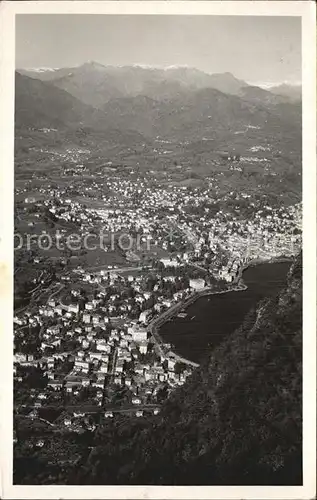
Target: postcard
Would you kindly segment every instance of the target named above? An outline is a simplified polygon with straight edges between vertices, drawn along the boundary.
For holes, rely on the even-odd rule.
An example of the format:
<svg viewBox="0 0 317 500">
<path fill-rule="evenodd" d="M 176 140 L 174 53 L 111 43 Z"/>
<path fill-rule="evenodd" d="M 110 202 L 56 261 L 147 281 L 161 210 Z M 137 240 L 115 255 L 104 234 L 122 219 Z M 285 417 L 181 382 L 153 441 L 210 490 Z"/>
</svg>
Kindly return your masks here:
<svg viewBox="0 0 317 500">
<path fill-rule="evenodd" d="M 309 499 L 315 497 L 316 435 L 316 10 L 314 2 L 91 1 L 19 1 L 0 4 L 1 37 L 0 78 L 1 120 L 1 267 L 2 411 L 1 496 L 5 499 L 136 499 Z"/>
</svg>

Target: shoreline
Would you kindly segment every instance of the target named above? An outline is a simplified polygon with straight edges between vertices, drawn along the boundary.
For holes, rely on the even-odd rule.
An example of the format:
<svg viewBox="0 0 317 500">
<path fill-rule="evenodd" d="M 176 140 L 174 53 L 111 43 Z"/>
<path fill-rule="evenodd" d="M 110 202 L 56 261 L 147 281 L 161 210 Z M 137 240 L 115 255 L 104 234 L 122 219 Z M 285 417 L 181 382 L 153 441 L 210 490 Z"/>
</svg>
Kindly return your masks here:
<svg viewBox="0 0 317 500">
<path fill-rule="evenodd" d="M 244 282 L 242 276 L 245 271 L 249 268 L 264 264 L 273 264 L 289 262 L 293 262 L 293 257 L 288 257 L 284 256 L 282 257 L 273 257 L 269 259 L 253 259 L 244 265 L 242 265 L 239 269 L 235 284 L 231 287 L 225 290 L 215 291 L 207 287 L 203 290 L 195 292 L 186 299 L 184 303 L 180 302 L 175 304 L 161 315 L 153 321 L 153 325 L 149 325 L 152 336 L 156 340 L 156 344 L 161 352 L 165 352 L 162 348 L 165 344 L 165 343 L 159 333 L 159 330 L 166 322 L 171 321 L 180 309 L 186 309 L 200 298 L 205 296 L 222 294 L 226 293 L 244 291 L 248 289 L 248 287 Z M 195 367 L 199 367 L 199 364 L 182 357 L 171 349 L 168 351 L 168 355 L 173 357 L 181 362 Z"/>
</svg>

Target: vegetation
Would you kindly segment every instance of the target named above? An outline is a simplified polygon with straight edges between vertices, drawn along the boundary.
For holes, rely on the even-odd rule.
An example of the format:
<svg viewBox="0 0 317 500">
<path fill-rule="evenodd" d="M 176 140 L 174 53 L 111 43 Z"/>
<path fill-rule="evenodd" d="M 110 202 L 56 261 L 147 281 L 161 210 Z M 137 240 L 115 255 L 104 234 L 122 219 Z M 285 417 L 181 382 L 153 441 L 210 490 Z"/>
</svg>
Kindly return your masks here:
<svg viewBox="0 0 317 500">
<path fill-rule="evenodd" d="M 95 433 L 90 433 L 85 437 L 72 434 L 68 437 L 55 434 L 53 448 L 34 449 L 30 454 L 27 473 L 21 473 L 26 461 L 22 458 L 15 459 L 16 480 L 25 484 L 35 483 L 44 484 L 198 484 L 220 485 L 224 484 L 293 485 L 302 483 L 302 459 L 301 454 L 302 432 L 301 400 L 302 386 L 302 275 L 301 259 L 297 258 L 288 275 L 287 287 L 274 298 L 262 301 L 246 317 L 241 327 L 210 354 L 184 385 L 166 400 L 159 415 L 139 419 L 120 416 L 111 420 L 100 421 Z M 76 450 L 77 461 L 65 458 L 65 462 L 59 465 L 50 458 L 63 443 L 64 455 L 69 446 Z M 36 463 L 30 472 L 32 460 Z"/>
</svg>

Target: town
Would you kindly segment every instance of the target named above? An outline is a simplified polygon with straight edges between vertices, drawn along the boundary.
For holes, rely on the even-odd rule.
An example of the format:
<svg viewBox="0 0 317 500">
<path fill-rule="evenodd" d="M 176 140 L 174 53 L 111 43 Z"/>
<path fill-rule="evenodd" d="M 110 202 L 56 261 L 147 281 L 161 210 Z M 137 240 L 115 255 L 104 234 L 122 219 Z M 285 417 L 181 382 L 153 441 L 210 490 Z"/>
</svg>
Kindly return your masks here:
<svg viewBox="0 0 317 500">
<path fill-rule="evenodd" d="M 253 262 L 287 258 L 296 254 L 301 244 L 301 204 L 286 206 L 270 206 L 243 192 L 230 192 L 221 197 L 214 180 L 209 179 L 200 187 L 169 185 L 151 182 L 145 174 L 132 181 L 115 173 L 107 178 L 107 188 L 95 179 L 77 195 L 69 195 L 73 186 L 57 189 L 46 183 L 31 197 L 28 186 L 16 189 L 16 230 L 24 223 L 27 233 L 20 237 L 16 251 L 16 279 L 26 264 L 36 266 L 36 274 L 28 287 L 24 286 L 23 293 L 29 298 L 15 310 L 14 327 L 14 360 L 15 408 L 18 413 L 33 419 L 40 418 L 44 409 L 61 408 L 65 410 L 62 425 L 79 433 L 87 423 L 88 414 L 96 412 L 109 419 L 121 412 L 139 417 L 158 412 L 162 403 L 170 393 L 185 382 L 197 364 L 178 355 L 171 344 L 163 341 L 159 332 L 161 324 L 176 315 L 186 316 L 186 306 L 200 295 L 243 288 L 242 270 Z M 245 208 L 252 211 L 252 216 L 246 217 L 242 213 Z M 87 189 L 94 193 L 87 197 Z M 225 203 L 230 209 L 221 208 Z"/>
</svg>

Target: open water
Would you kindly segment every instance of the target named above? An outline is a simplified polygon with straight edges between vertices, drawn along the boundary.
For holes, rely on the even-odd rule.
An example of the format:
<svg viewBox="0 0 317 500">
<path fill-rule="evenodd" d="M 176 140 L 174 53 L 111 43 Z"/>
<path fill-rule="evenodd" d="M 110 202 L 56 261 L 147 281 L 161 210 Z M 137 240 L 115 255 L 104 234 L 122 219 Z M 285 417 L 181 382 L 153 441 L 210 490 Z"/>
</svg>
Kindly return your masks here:
<svg viewBox="0 0 317 500">
<path fill-rule="evenodd" d="M 187 318 L 180 318 L 176 317 L 162 325 L 160 332 L 163 341 L 173 344 L 175 352 L 193 361 L 200 362 L 206 350 L 218 344 L 228 335 L 240 326 L 247 312 L 262 298 L 274 295 L 285 286 L 287 274 L 290 267 L 290 262 L 279 262 L 277 263 L 265 263 L 250 267 L 243 272 L 243 281 L 249 289 L 242 291 L 235 291 L 222 294 L 217 294 L 201 297 L 186 309 Z"/>
</svg>

